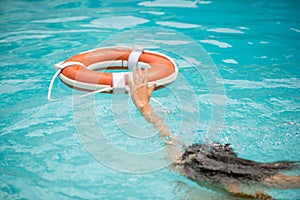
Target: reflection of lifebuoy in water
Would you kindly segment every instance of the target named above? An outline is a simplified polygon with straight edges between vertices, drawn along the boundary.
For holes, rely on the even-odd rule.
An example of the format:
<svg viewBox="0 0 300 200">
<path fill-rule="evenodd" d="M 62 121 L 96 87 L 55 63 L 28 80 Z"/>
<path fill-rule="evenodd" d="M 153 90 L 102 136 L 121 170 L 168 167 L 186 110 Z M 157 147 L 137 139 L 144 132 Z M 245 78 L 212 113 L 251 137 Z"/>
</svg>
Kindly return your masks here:
<svg viewBox="0 0 300 200">
<path fill-rule="evenodd" d="M 78 54 L 67 59 L 66 61 L 56 64 L 55 67 L 61 71 L 57 74 L 62 81 L 67 85 L 76 89 L 93 91 L 107 88 L 111 88 L 115 92 L 129 90 L 125 78 L 125 74 L 131 75 L 130 68 L 139 66 L 142 68 L 148 68 L 148 80 L 149 85 L 156 84 L 156 86 L 162 86 L 170 83 L 176 79 L 178 71 L 177 67 L 173 60 L 167 56 L 156 52 L 144 50 L 140 48 L 116 47 L 106 47 L 85 52 Z M 97 71 L 95 70 L 109 70 L 107 71 Z"/>
</svg>

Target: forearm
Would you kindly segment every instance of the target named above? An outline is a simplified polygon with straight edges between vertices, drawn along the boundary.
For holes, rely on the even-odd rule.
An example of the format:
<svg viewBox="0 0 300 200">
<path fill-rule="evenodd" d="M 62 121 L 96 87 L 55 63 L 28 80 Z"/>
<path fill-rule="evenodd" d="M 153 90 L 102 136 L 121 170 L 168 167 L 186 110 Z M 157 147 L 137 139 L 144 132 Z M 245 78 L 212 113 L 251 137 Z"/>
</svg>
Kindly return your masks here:
<svg viewBox="0 0 300 200">
<path fill-rule="evenodd" d="M 163 119 L 155 114 L 150 105 L 151 104 L 148 104 L 139 109 L 140 111 L 145 118 L 149 123 L 153 123 L 156 129 L 160 131 L 160 137 L 163 138 L 166 143 L 170 145 L 167 145 L 166 147 L 166 151 L 168 155 L 168 159 L 173 162 L 174 161 L 178 160 L 182 155 L 182 154 L 178 146 L 177 147 L 178 142 L 172 134 L 171 132 L 165 124 L 164 125 Z"/>
<path fill-rule="evenodd" d="M 145 118 L 149 123 L 153 123 L 156 129 L 160 131 L 161 135 L 159 136 L 164 137 L 168 137 L 166 136 L 172 137 L 172 134 L 168 128 L 164 123 L 162 118 L 156 115 L 153 111 L 149 103 L 144 106 L 139 108 L 140 111 Z"/>
</svg>

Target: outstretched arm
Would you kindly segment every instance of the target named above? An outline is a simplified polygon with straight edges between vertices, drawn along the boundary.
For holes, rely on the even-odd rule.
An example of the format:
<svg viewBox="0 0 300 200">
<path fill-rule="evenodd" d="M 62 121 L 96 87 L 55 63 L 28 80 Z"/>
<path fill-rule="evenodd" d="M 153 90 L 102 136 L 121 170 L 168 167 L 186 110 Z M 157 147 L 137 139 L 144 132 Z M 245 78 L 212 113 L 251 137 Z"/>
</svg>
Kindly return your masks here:
<svg viewBox="0 0 300 200">
<path fill-rule="evenodd" d="M 151 94 L 155 87 L 155 85 L 152 85 L 149 89 L 148 86 L 148 70 L 146 69 L 142 72 L 141 68 L 135 69 L 137 68 L 133 68 L 133 81 L 127 76 L 126 75 L 126 80 L 129 85 L 130 89 L 130 95 L 135 105 L 148 122 L 154 124 L 156 129 L 160 131 L 161 135 L 160 136 L 164 139 L 166 143 L 176 143 L 175 139 L 168 128 L 164 123 L 161 117 L 157 116 L 153 111 L 151 107 L 149 102 Z"/>
<path fill-rule="evenodd" d="M 130 89 L 130 95 L 135 105 L 148 122 L 154 124 L 156 129 L 160 131 L 160 137 L 164 139 L 165 143 L 169 145 L 166 146 L 166 151 L 168 155 L 168 159 L 172 162 L 177 161 L 177 165 L 181 162 L 177 159 L 180 158 L 182 154 L 180 150 L 177 146 L 178 142 L 164 123 L 161 117 L 157 116 L 153 111 L 149 103 L 150 97 L 156 85 L 152 85 L 149 89 L 148 86 L 148 73 L 147 69 L 142 71 L 139 67 L 137 71 L 136 68 L 133 68 L 133 82 L 126 74 L 126 80 L 129 85 Z"/>
</svg>

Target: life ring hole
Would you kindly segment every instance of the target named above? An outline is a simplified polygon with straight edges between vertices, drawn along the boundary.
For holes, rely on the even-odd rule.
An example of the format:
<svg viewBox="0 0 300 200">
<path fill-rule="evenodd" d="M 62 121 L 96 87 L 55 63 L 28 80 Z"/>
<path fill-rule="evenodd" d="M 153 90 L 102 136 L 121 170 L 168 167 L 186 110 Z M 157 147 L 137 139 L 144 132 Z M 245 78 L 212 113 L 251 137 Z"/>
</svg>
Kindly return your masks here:
<svg viewBox="0 0 300 200">
<path fill-rule="evenodd" d="M 131 71 L 128 68 L 128 64 L 127 60 L 112 60 L 110 61 L 103 61 L 91 64 L 92 65 L 87 66 L 87 69 L 94 71 L 98 71 L 110 73 L 117 72 L 127 72 Z M 138 66 L 142 68 L 143 69 L 149 68 L 152 66 L 147 63 L 143 62 L 138 62 Z"/>
</svg>

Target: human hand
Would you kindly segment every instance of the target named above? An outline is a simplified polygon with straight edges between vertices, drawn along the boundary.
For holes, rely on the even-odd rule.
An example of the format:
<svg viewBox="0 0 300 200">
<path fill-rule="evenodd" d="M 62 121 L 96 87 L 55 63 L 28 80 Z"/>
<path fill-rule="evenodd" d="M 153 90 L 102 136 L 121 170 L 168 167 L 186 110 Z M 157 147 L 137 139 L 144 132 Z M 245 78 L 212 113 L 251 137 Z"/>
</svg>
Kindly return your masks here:
<svg viewBox="0 0 300 200">
<path fill-rule="evenodd" d="M 149 102 L 152 92 L 155 88 L 155 85 L 152 85 L 149 89 L 148 86 L 148 69 L 142 70 L 139 66 L 138 68 L 139 69 L 133 68 L 133 82 L 126 74 L 125 79 L 129 85 L 130 91 L 130 95 L 135 105 L 140 111 L 142 113 L 148 113 L 152 110 L 151 109 Z"/>
</svg>

